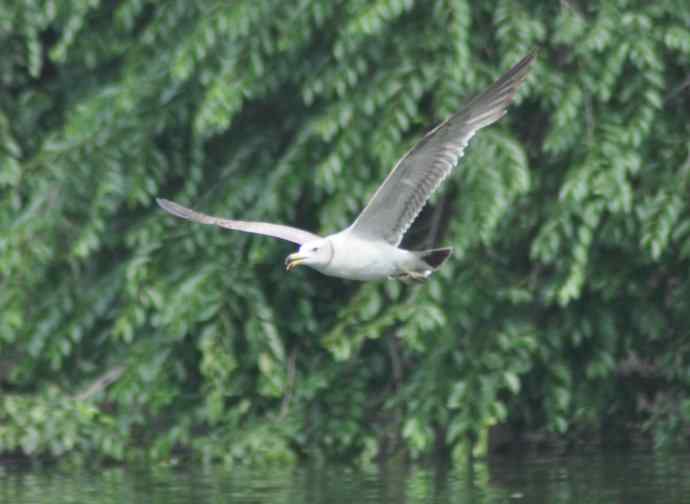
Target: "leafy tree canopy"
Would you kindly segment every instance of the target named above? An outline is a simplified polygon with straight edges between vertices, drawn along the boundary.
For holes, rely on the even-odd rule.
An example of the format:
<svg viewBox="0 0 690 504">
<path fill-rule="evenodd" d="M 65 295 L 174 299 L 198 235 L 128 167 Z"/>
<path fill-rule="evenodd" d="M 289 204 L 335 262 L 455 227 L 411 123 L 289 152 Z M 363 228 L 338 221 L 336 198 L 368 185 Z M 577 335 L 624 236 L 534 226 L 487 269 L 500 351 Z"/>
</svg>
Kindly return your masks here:
<svg viewBox="0 0 690 504">
<path fill-rule="evenodd" d="M 180 449 L 212 461 L 288 460 L 303 456 L 364 460 L 401 451 L 414 457 L 479 447 L 490 426 L 504 422 L 516 431 L 590 432 L 605 439 L 631 439 L 631 424 L 666 446 L 681 440 L 690 420 L 689 191 L 690 185 L 690 11 L 685 0 L 540 1 L 284 0 L 185 1 L 21 0 L 0 3 L 0 418 L 0 454 L 52 455 L 87 453 L 120 460 L 143 453 L 164 460 Z M 216 215 L 289 223 L 325 234 L 347 226 L 395 162 L 420 136 L 535 47 L 540 55 L 508 116 L 473 139 L 463 161 L 414 226 L 406 246 L 453 245 L 457 254 L 423 286 L 410 288 L 395 282 L 363 284 L 330 279 L 309 271 L 285 274 L 281 259 L 294 249 L 285 243 L 172 220 L 154 205 L 159 195 Z"/>
</svg>

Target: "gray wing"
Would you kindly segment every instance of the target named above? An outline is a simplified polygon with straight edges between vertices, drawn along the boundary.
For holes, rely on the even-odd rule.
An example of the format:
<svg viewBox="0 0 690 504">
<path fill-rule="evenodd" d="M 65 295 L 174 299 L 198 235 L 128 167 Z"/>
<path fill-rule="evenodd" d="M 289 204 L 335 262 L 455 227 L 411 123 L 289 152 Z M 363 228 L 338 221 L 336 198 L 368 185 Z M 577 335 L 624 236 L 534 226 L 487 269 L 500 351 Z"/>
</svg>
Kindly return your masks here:
<svg viewBox="0 0 690 504">
<path fill-rule="evenodd" d="M 532 53 L 524 58 L 481 94 L 473 99 L 461 110 L 433 129 L 398 162 L 350 228 L 351 232 L 370 239 L 382 239 L 395 246 L 399 244 L 403 236 L 437 187 L 450 173 L 461 157 L 468 142 L 478 130 L 499 120 L 504 114 L 518 88 L 525 78 L 536 53 Z"/>
<path fill-rule="evenodd" d="M 306 242 L 312 241 L 320 238 L 320 236 L 301 229 L 283 225 L 259 222 L 232 220 L 215 217 L 192 210 L 168 200 L 157 198 L 156 200 L 159 206 L 169 213 L 175 216 L 192 221 L 250 233 L 265 235 L 289 241 L 300 245 Z"/>
</svg>

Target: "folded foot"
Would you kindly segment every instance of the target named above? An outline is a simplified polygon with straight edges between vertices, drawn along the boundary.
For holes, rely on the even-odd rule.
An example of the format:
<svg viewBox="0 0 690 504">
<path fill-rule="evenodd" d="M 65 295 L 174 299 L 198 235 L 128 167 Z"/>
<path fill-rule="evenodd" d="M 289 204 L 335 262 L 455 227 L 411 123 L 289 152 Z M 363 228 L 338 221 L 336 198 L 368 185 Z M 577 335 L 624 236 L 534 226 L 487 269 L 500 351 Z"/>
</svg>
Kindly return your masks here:
<svg viewBox="0 0 690 504">
<path fill-rule="evenodd" d="M 431 270 L 427 270 L 422 272 L 410 271 L 405 272 L 395 275 L 391 276 L 391 278 L 403 281 L 403 282 L 408 284 L 417 283 L 422 283 L 428 279 L 432 272 Z"/>
</svg>

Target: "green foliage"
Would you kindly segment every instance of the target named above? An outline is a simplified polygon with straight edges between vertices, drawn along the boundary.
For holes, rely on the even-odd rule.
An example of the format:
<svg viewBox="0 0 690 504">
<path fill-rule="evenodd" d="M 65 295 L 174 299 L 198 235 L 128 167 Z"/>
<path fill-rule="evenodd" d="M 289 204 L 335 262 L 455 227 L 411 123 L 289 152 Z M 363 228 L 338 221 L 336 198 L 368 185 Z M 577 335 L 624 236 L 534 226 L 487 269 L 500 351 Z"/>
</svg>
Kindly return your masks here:
<svg viewBox="0 0 690 504">
<path fill-rule="evenodd" d="M 127 432 L 120 430 L 110 417 L 101 413 L 93 404 L 64 396 L 56 387 L 50 387 L 43 394 L 32 396 L 7 394 L 3 396 L 0 411 L 0 419 L 2 423 L 0 430 L 0 446 L 5 453 L 9 452 L 20 451 L 27 455 L 48 454 L 55 457 L 59 457 L 74 451 L 97 453 L 115 460 L 123 460 L 127 446 Z"/>
<path fill-rule="evenodd" d="M 690 258 L 690 146 L 689 99 L 690 18 L 684 1 L 547 2 L 506 0 L 496 2 L 387 0 L 334 2 L 325 0 L 150 1 L 36 0 L 0 4 L 0 85 L 0 387 L 0 452 L 57 457 L 80 452 L 123 461 L 143 453 L 162 461 L 184 451 L 209 460 L 286 462 L 298 457 L 368 459 L 401 451 L 417 458 L 435 452 L 482 452 L 489 427 L 502 423 L 529 430 L 617 432 L 619 426 L 637 425 L 663 446 L 679 441 L 690 421 L 688 262 Z M 410 232 L 409 247 L 452 244 L 457 254 L 421 288 L 391 282 L 361 284 L 326 278 L 307 270 L 287 275 L 280 266 L 291 245 L 172 220 L 155 206 L 154 197 L 163 196 L 214 214 L 289 223 L 326 234 L 349 224 L 398 158 L 427 130 L 536 46 L 540 48 L 537 62 L 506 118 L 475 137 L 460 165 Z"/>
</svg>

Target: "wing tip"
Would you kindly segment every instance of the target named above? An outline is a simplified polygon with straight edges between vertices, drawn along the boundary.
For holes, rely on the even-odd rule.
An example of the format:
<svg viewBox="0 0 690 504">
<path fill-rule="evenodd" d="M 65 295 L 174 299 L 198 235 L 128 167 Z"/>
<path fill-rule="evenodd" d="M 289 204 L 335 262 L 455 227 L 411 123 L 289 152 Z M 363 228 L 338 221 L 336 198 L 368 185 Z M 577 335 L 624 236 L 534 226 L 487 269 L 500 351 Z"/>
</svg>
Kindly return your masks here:
<svg viewBox="0 0 690 504">
<path fill-rule="evenodd" d="M 163 210 L 172 215 L 180 218 L 190 220 L 194 220 L 195 212 L 172 201 L 163 198 L 155 197 L 156 202 Z"/>
<path fill-rule="evenodd" d="M 174 214 L 178 213 L 176 212 L 178 205 L 171 201 L 163 198 L 156 197 L 155 200 L 159 207 L 168 212 Z"/>
<path fill-rule="evenodd" d="M 526 79 L 530 69 L 531 65 L 537 57 L 539 52 L 539 48 L 534 48 L 525 56 L 500 77 L 485 91 L 470 101 L 476 103 L 488 99 L 490 106 L 495 106 L 500 109 L 506 109 L 512 102 L 519 88 Z"/>
<path fill-rule="evenodd" d="M 536 59 L 539 54 L 541 50 L 539 47 L 535 47 L 530 50 L 528 54 L 521 59 L 516 66 L 528 66 Z"/>
<path fill-rule="evenodd" d="M 496 81 L 496 85 L 500 85 L 497 87 L 502 87 L 507 84 L 512 89 L 511 98 L 514 93 L 526 78 L 532 63 L 535 61 L 539 53 L 539 47 L 533 49 L 510 69 L 500 78 Z"/>
</svg>

